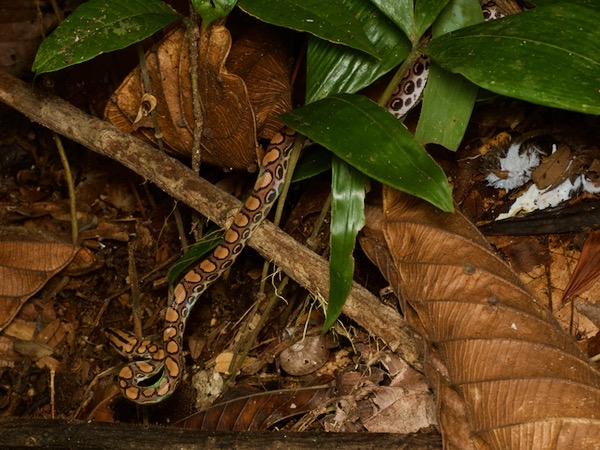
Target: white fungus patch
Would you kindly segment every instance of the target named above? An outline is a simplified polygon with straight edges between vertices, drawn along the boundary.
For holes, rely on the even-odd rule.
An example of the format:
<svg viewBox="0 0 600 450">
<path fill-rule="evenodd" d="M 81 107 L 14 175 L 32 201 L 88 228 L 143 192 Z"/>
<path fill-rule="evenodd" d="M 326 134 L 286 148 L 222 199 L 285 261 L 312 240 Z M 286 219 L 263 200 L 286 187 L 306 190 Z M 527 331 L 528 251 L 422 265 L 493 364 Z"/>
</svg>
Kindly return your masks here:
<svg viewBox="0 0 600 450">
<path fill-rule="evenodd" d="M 569 178 L 559 185 L 552 189 L 539 190 L 535 184 L 531 185 L 528 190 L 519 196 L 515 201 L 508 212 L 499 215 L 496 220 L 503 220 L 521 214 L 525 214 L 537 210 L 542 210 L 550 207 L 554 207 L 565 201 L 570 199 L 576 193 L 580 191 L 591 193 L 600 193 L 600 187 L 597 186 L 583 175 L 579 175 L 572 182 Z"/>
<path fill-rule="evenodd" d="M 579 192 L 600 193 L 600 187 L 588 179 L 584 173 L 572 179 L 568 178 L 557 186 L 551 186 L 545 189 L 539 189 L 534 183 L 514 201 L 508 212 L 499 215 L 496 220 L 503 220 L 521 214 L 526 214 L 536 210 L 541 210 L 556 206 L 565 201 L 570 199 Z M 494 173 L 490 173 L 486 178 L 489 185 L 499 189 L 511 190 L 522 186 L 531 180 L 531 175 L 533 171 L 540 163 L 541 150 L 534 146 L 529 146 L 525 151 L 520 152 L 521 143 L 513 143 L 509 148 L 505 156 L 498 159 L 499 171 L 505 177 L 500 177 Z M 557 152 L 557 146 L 552 145 L 552 153 Z M 566 170 L 570 169 L 568 165 Z"/>
<path fill-rule="evenodd" d="M 522 142 L 514 142 L 508 149 L 506 155 L 498 160 L 499 172 L 503 174 L 502 178 L 493 172 L 487 175 L 486 180 L 489 186 L 508 191 L 522 186 L 530 180 L 532 171 L 540 164 L 540 156 L 541 150 L 535 146 L 529 146 L 522 152 L 520 151 L 522 146 Z"/>
</svg>

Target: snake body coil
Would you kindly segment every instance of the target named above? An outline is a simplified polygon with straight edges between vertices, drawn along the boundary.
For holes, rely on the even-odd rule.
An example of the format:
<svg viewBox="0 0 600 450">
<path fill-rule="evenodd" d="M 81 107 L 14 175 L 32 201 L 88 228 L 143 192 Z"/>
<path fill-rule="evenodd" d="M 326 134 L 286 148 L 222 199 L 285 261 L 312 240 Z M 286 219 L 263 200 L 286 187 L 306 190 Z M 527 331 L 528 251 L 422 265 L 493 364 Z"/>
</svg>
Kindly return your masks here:
<svg viewBox="0 0 600 450">
<path fill-rule="evenodd" d="M 161 344 L 146 340 L 138 339 L 130 333 L 118 330 L 109 330 L 108 337 L 111 343 L 121 354 L 136 360 L 131 362 L 121 369 L 118 376 L 118 385 L 125 397 L 137 403 L 148 404 L 160 402 L 173 393 L 181 379 L 184 364 L 182 348 L 185 325 L 190 312 L 200 295 L 233 264 L 255 229 L 267 215 L 272 205 L 278 196 L 284 181 L 295 133 L 291 130 L 285 129 L 273 137 L 266 151 L 258 177 L 252 192 L 226 232 L 222 241 L 207 258 L 186 273 L 182 280 L 175 286 L 166 311 L 162 340 Z"/>
</svg>

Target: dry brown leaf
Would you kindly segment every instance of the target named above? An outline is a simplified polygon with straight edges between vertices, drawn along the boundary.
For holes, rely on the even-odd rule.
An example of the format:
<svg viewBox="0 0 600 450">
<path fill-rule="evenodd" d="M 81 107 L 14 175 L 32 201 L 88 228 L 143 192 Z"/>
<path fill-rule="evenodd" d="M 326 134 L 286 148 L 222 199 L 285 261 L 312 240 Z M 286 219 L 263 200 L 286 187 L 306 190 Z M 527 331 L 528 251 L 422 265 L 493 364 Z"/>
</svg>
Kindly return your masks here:
<svg viewBox="0 0 600 450">
<path fill-rule="evenodd" d="M 287 111 L 291 110 L 290 59 L 283 44 L 273 30 L 262 25 L 260 27 L 254 26 L 245 30 L 244 35 L 236 39 L 228 59 L 227 68 L 244 80 L 248 90 L 249 99 L 255 113 L 258 136 L 269 140 L 280 130 L 283 125 L 278 116 Z"/>
<path fill-rule="evenodd" d="M 238 169 L 256 168 L 257 150 L 255 120 L 244 81 L 238 76 L 227 71 L 224 66 L 231 48 L 231 35 L 224 26 L 212 26 L 202 31 L 199 46 L 198 88 L 202 107 L 202 123 L 197 124 L 202 130 L 202 160 L 209 164 Z M 165 148 L 173 153 L 184 156 L 190 155 L 193 142 L 194 122 L 190 74 L 190 62 L 185 29 L 179 28 L 169 33 L 146 57 L 160 130 Z M 155 142 L 155 130 L 148 114 L 151 107 L 146 106 L 146 116 L 136 122 L 140 110 L 145 104 L 142 100 L 144 94 L 140 67 L 131 72 L 112 97 L 105 110 L 105 117 L 116 126 L 139 137 Z"/>
<path fill-rule="evenodd" d="M 26 300 L 39 291 L 50 278 L 67 266 L 79 251 L 79 247 L 63 242 L 43 233 L 28 229 L 13 227 L 5 227 L 0 230 L 0 278 L 2 282 L 0 286 L 0 331 L 4 329 L 16 315 Z"/>
<path fill-rule="evenodd" d="M 439 400 L 441 404 L 440 420 L 446 446 L 459 448 L 472 448 L 477 445 L 500 449 L 539 448 L 595 448 L 600 440 L 600 373 L 590 366 L 570 335 L 565 333 L 549 312 L 540 306 L 509 266 L 497 257 L 475 227 L 459 213 L 445 214 L 422 201 L 386 188 L 384 196 L 385 223 L 384 234 L 399 277 L 395 290 L 412 308 L 406 315 L 408 322 L 422 333 L 432 348 L 427 363 L 429 375 L 436 374 L 441 385 Z M 463 400 L 469 427 L 458 428 L 453 423 L 461 408 L 459 399 Z"/>
<path fill-rule="evenodd" d="M 534 169 L 531 175 L 532 180 L 539 189 L 542 190 L 548 188 L 550 190 L 559 185 L 568 178 L 569 175 L 567 171 L 572 158 L 571 149 L 566 145 L 562 143 L 554 153 L 543 158 L 539 166 Z"/>
<path fill-rule="evenodd" d="M 437 423 L 435 405 L 428 385 L 424 383 L 419 389 L 407 389 L 402 387 L 386 386 L 378 386 L 371 392 L 371 397 L 361 402 L 362 406 L 359 410 L 360 417 L 366 429 L 371 432 L 379 432 L 409 434 L 433 426 Z"/>
<path fill-rule="evenodd" d="M 256 164 L 261 155 L 256 153 L 260 150 L 256 141 L 256 127 L 254 113 L 251 106 L 244 81 L 238 76 L 230 73 L 225 69 L 225 63 L 231 49 L 231 36 L 228 30 L 223 26 L 214 26 L 202 32 L 199 45 L 199 57 L 200 71 L 198 79 L 203 117 L 203 147 L 209 155 L 217 161 L 220 166 L 245 169 L 253 165 L 256 169 Z"/>
<path fill-rule="evenodd" d="M 366 429 L 372 432 L 385 432 L 405 434 L 417 432 L 422 429 L 433 427 L 437 425 L 437 412 L 434 399 L 425 376 L 412 368 L 397 355 L 391 352 L 383 351 L 381 362 L 388 370 L 389 375 L 393 377 L 389 385 L 374 387 L 369 395 L 359 401 L 358 413 Z M 389 371 L 390 363 L 400 369 L 395 375 Z M 356 397 L 361 398 L 361 394 L 357 392 Z"/>
<path fill-rule="evenodd" d="M 20 318 L 15 318 L 7 327 L 3 329 L 3 335 L 13 337 L 21 340 L 28 341 L 33 340 L 36 330 L 36 322 L 29 320 L 23 320 Z"/>
<path fill-rule="evenodd" d="M 48 215 L 59 221 L 66 222 L 71 222 L 71 212 L 70 207 L 67 201 L 60 202 L 52 201 L 40 201 L 24 205 L 19 205 L 15 212 L 25 217 L 36 218 Z M 76 218 L 81 227 L 88 227 L 97 221 L 97 217 L 90 211 L 86 211 L 87 207 L 82 204 L 76 212 Z"/>
<path fill-rule="evenodd" d="M 46 345 L 54 349 L 56 346 L 62 342 L 68 332 L 67 328 L 61 320 L 57 318 L 51 322 L 43 329 L 39 332 L 35 339 L 35 342 Z"/>
<path fill-rule="evenodd" d="M 597 280 L 600 275 L 600 230 L 593 230 L 586 240 L 576 267 L 564 292 L 562 300 L 563 303 L 584 292 L 592 286 Z"/>
<path fill-rule="evenodd" d="M 14 339 L 0 335 L 0 368 L 9 367 L 14 367 L 16 361 L 21 357 L 14 351 Z"/>
<path fill-rule="evenodd" d="M 229 391 L 228 396 L 238 396 L 233 399 L 222 401 L 179 422 L 175 425 L 185 428 L 216 431 L 247 431 L 266 430 L 281 420 L 306 413 L 321 405 L 333 396 L 334 392 L 333 388 L 325 387 L 311 388 L 253 393 L 239 389 L 235 391 Z"/>
<path fill-rule="evenodd" d="M 600 160 L 596 158 L 591 162 L 591 163 L 586 174 L 588 179 L 594 183 L 597 187 L 600 180 Z M 600 153 L 596 147 L 596 153 Z"/>
</svg>

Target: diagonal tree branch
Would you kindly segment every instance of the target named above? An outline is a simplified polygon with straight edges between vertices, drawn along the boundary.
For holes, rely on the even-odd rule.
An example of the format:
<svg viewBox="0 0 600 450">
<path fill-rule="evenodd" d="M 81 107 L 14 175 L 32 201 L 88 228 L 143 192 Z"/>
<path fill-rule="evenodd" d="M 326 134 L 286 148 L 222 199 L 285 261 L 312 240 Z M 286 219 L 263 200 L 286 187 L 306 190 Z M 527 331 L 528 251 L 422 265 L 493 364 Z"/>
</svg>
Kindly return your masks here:
<svg viewBox="0 0 600 450">
<path fill-rule="evenodd" d="M 241 205 L 239 201 L 196 175 L 187 167 L 136 138 L 119 130 L 107 122 L 84 113 L 67 102 L 55 96 L 42 92 L 18 79 L 0 71 L 0 100 L 34 121 L 94 151 L 117 161 L 155 184 L 173 197 L 187 204 L 220 226 L 225 226 Z M 329 288 L 328 265 L 325 260 L 297 242 L 271 223 L 266 220 L 254 233 L 248 244 L 263 256 L 278 266 L 293 279 L 316 296 L 327 298 Z M 354 283 L 343 312 L 350 318 L 400 352 L 409 363 L 418 365 L 418 354 L 411 331 L 395 309 L 381 304 L 378 299 L 359 284 Z"/>
</svg>

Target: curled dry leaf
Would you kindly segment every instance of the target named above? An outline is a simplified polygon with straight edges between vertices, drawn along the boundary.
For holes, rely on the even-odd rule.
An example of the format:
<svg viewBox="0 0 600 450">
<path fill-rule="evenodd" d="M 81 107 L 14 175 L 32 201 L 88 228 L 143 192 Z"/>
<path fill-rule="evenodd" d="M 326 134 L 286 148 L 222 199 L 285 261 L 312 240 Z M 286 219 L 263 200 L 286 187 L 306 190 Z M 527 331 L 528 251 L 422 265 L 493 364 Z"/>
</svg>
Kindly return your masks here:
<svg viewBox="0 0 600 450">
<path fill-rule="evenodd" d="M 563 295 L 562 302 L 566 302 L 590 288 L 597 280 L 600 275 L 600 230 L 593 230 L 588 237 L 582 249 L 581 254 L 576 267 L 566 288 Z"/>
<path fill-rule="evenodd" d="M 215 164 L 227 167 L 246 169 L 252 165 L 256 166 L 257 157 L 256 128 L 254 116 L 249 100 L 245 84 L 239 76 L 229 73 L 224 67 L 231 48 L 231 36 L 228 30 L 222 26 L 214 26 L 201 32 L 199 48 L 199 75 L 198 79 L 203 118 L 202 131 L 203 153 L 208 153 L 207 157 L 216 160 Z"/>
<path fill-rule="evenodd" d="M 273 117 L 291 107 L 289 76 L 285 55 L 279 44 L 255 41 L 251 38 L 240 39 L 240 46 L 228 60 L 232 44 L 230 32 L 224 26 L 211 26 L 206 30 L 202 30 L 198 47 L 198 88 L 202 111 L 202 119 L 196 125 L 201 129 L 202 160 L 208 164 L 237 169 L 256 169 L 257 153 L 255 113 L 259 121 L 259 128 L 268 139 L 280 124 Z M 131 72 L 111 98 L 105 110 L 105 117 L 116 126 L 125 131 L 155 143 L 155 129 L 149 113 L 155 109 L 162 139 L 166 150 L 181 156 L 190 156 L 193 144 L 194 124 L 188 36 L 182 27 L 171 32 L 155 47 L 146 54 L 146 58 L 152 92 L 145 94 L 139 66 Z M 226 60 L 232 68 L 230 72 L 225 66 Z M 235 71 L 247 78 L 246 82 Z"/>
<path fill-rule="evenodd" d="M 373 389 L 370 396 L 360 401 L 359 414 L 366 429 L 371 432 L 384 432 L 405 434 L 414 433 L 436 424 L 436 414 L 435 405 L 427 384 L 423 383 L 418 389 L 408 389 L 401 386 L 379 386 Z"/>
<path fill-rule="evenodd" d="M 25 301 L 42 288 L 47 281 L 69 264 L 80 250 L 80 247 L 61 241 L 44 233 L 22 228 L 12 227 L 5 227 L 0 229 L 0 278 L 2 282 L 0 286 L 0 331 L 6 327 L 16 315 Z"/>
<path fill-rule="evenodd" d="M 281 41 L 271 28 L 265 28 L 264 23 L 260 27 L 252 26 L 247 28 L 242 36 L 236 39 L 227 62 L 227 68 L 233 73 L 237 74 L 244 80 L 247 87 L 250 102 L 255 113 L 258 136 L 265 139 L 271 139 L 283 126 L 282 122 L 278 119 L 279 115 L 291 109 L 290 59 L 284 46 Z"/>
<path fill-rule="evenodd" d="M 239 389 L 235 391 L 229 391 L 228 398 L 175 424 L 184 428 L 215 431 L 247 431 L 266 430 L 281 420 L 306 413 L 328 401 L 334 394 L 334 389 L 330 387 L 316 387 L 300 389 L 253 393 Z"/>
<path fill-rule="evenodd" d="M 548 189 L 550 190 L 559 185 L 569 176 L 567 170 L 570 164 L 572 157 L 572 153 L 570 147 L 564 144 L 559 146 L 555 152 L 543 158 L 539 166 L 534 169 L 531 176 L 533 181 L 539 190 Z"/>
<path fill-rule="evenodd" d="M 446 446 L 460 448 L 594 448 L 600 440 L 600 373 L 590 366 L 570 335 L 564 332 L 550 313 L 539 305 L 510 267 L 497 257 L 475 227 L 459 213 L 444 213 L 419 200 L 387 188 L 384 192 L 384 235 L 397 275 L 394 291 L 408 304 L 406 316 L 408 322 L 423 334 L 430 346 L 426 368 L 438 390 L 440 421 Z"/>
<path fill-rule="evenodd" d="M 146 54 L 146 62 L 153 96 L 156 103 L 155 108 L 142 100 L 145 94 L 139 65 L 132 71 L 113 95 L 105 110 L 104 116 L 118 128 L 156 143 L 154 126 L 149 114 L 154 109 L 157 115 L 160 132 L 166 150 L 181 156 L 190 156 L 193 143 L 194 123 L 189 53 L 187 44 L 188 38 L 183 28 L 177 28 L 165 36 L 158 45 Z M 255 125 L 245 86 L 241 78 L 224 70 L 224 64 L 231 47 L 231 36 L 223 26 L 214 26 L 203 32 L 199 45 L 199 59 L 198 87 L 202 105 L 202 121 L 196 125 L 202 129 L 202 160 L 207 163 L 220 166 L 246 169 L 256 162 Z M 138 118 L 140 110 L 146 111 L 147 115 Z"/>
</svg>

